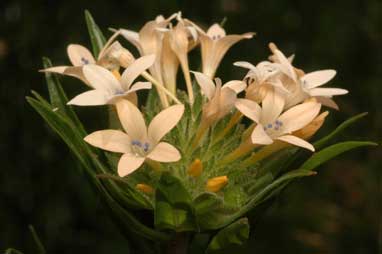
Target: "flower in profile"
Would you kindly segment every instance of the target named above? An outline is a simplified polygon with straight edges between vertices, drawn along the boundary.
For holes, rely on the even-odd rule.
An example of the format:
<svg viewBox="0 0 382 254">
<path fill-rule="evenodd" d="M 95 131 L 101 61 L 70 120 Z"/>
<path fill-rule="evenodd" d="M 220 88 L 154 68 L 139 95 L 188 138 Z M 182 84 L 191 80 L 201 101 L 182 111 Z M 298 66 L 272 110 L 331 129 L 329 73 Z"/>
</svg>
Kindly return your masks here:
<svg viewBox="0 0 382 254">
<path fill-rule="evenodd" d="M 243 91 L 246 87 L 245 82 L 238 80 L 233 80 L 226 83 L 222 86 L 222 82 L 219 78 L 215 78 L 215 83 L 206 75 L 202 73 L 198 72 L 193 72 L 203 94 L 207 97 L 208 101 L 203 107 L 202 121 L 204 121 L 208 126 L 224 117 L 226 115 L 234 108 L 235 103 L 237 99 L 237 94 Z"/>
<path fill-rule="evenodd" d="M 192 21 L 187 21 L 195 26 L 199 34 L 199 38 L 201 46 L 202 62 L 202 72 L 206 75 L 212 79 L 215 75 L 215 73 L 222 59 L 228 50 L 235 44 L 241 40 L 246 39 L 251 39 L 254 35 L 254 33 L 250 32 L 239 35 L 235 34 L 230 35 L 226 35 L 225 30 L 218 24 L 214 24 L 205 32 L 200 28 L 196 25 L 191 22 Z"/>
<path fill-rule="evenodd" d="M 156 17 L 156 19 L 148 22 L 137 32 L 125 29 L 119 29 L 121 35 L 137 48 L 141 56 L 153 54 L 156 55 L 155 63 L 151 66 L 149 70 L 152 76 L 161 84 L 175 94 L 176 86 L 176 74 L 178 69 L 179 63 L 175 54 L 170 48 L 169 35 L 163 32 L 168 30 L 166 28 L 172 19 L 177 15 L 175 14 L 166 19 L 161 15 Z M 162 101 L 167 101 L 164 99 L 165 95 L 162 91 L 158 91 Z"/>
<path fill-rule="evenodd" d="M 154 55 L 149 55 L 140 58 L 133 62 L 129 67 L 125 69 L 120 79 L 119 79 L 108 70 L 100 66 L 92 64 L 83 67 L 83 72 L 86 79 L 94 90 L 87 91 L 77 96 L 67 103 L 71 105 L 88 106 L 96 105 L 115 104 L 120 98 L 125 98 L 134 94 L 138 90 L 151 88 L 151 82 L 137 82 L 133 84 L 134 80 L 154 63 L 155 57 Z"/>
<path fill-rule="evenodd" d="M 83 67 L 87 65 L 99 65 L 112 71 L 114 70 L 118 70 L 120 66 L 126 67 L 131 64 L 134 60 L 134 58 L 130 52 L 126 49 L 122 47 L 118 41 L 111 43 L 117 34 L 116 34 L 111 37 L 109 41 L 101 51 L 97 60 L 94 57 L 90 51 L 85 47 L 81 45 L 77 44 L 70 44 L 67 48 L 67 52 L 69 59 L 73 66 L 56 66 L 41 70 L 45 72 L 49 72 L 71 76 L 75 77 L 81 80 L 86 84 L 90 86 L 90 85 L 83 72 Z"/>
<path fill-rule="evenodd" d="M 118 163 L 118 174 L 122 177 L 129 175 L 141 166 L 145 160 L 151 160 L 161 162 L 175 162 L 180 160 L 181 156 L 178 150 L 172 145 L 168 143 L 160 141 L 170 130 L 174 128 L 181 118 L 184 112 L 184 105 L 177 105 L 171 106 L 162 111 L 154 117 L 148 127 L 146 127 L 145 121 L 139 109 L 130 102 L 126 100 L 121 100 L 116 103 L 118 115 L 125 132 L 117 130 L 103 130 L 94 132 L 84 138 L 86 142 L 96 147 L 109 151 L 123 154 Z"/>
<path fill-rule="evenodd" d="M 322 88 L 320 87 L 333 79 L 336 74 L 336 70 L 322 70 L 311 72 L 306 74 L 302 71 L 292 66 L 291 60 L 286 58 L 284 54 L 274 45 L 271 44 L 271 48 L 274 54 L 272 57 L 279 65 L 281 71 L 287 75 L 291 79 L 287 80 L 283 80 L 284 85 L 291 93 L 286 98 L 286 107 L 288 108 L 297 104 L 311 97 L 315 97 L 321 103 L 326 106 L 338 109 L 337 104 L 332 100 L 332 96 L 348 94 L 348 90 L 337 88 Z"/>
<path fill-rule="evenodd" d="M 257 124 L 251 135 L 252 144 L 268 145 L 273 143 L 274 141 L 279 140 L 314 151 L 314 147 L 306 141 L 293 135 L 292 132 L 299 130 L 309 124 L 320 113 L 321 104 L 314 100 L 310 100 L 301 104 L 297 105 L 282 113 L 283 107 L 277 97 L 267 96 L 262 103 L 262 108 L 256 103 L 250 100 L 244 99 L 239 99 L 236 104 L 237 109 Z"/>
</svg>

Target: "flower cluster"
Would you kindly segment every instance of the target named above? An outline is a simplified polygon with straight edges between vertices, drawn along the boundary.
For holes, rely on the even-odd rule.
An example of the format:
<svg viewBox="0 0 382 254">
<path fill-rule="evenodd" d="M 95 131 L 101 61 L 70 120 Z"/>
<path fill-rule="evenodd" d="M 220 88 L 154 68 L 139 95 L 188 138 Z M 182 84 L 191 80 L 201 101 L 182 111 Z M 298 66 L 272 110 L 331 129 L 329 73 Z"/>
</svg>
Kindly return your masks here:
<svg viewBox="0 0 382 254">
<path fill-rule="evenodd" d="M 148 22 L 137 32 L 125 29 L 116 29 L 97 57 L 93 56 L 88 49 L 80 45 L 72 44 L 68 46 L 67 53 L 73 66 L 60 66 L 47 68 L 42 71 L 73 76 L 83 81 L 91 90 L 78 95 L 69 101 L 68 104 L 82 106 L 110 105 L 115 108 L 124 131 L 112 129 L 97 131 L 85 137 L 85 141 L 93 146 L 112 152 L 122 154 L 118 164 L 118 174 L 122 177 L 132 174 L 146 162 L 154 168 L 159 168 L 158 163 L 170 163 L 182 160 L 186 165 L 181 169 L 194 179 L 202 174 L 204 163 L 195 152 L 207 143 L 211 144 L 222 143 L 244 116 L 253 121 L 241 135 L 235 148 L 222 155 L 215 167 L 222 168 L 253 152 L 242 165 L 250 166 L 258 161 L 259 148 L 270 149 L 273 153 L 291 145 L 314 151 L 314 147 L 307 140 L 319 129 L 328 113 L 320 113 L 322 106 L 339 109 L 332 96 L 346 94 L 347 90 L 336 88 L 321 88 L 337 74 L 334 70 L 323 70 L 307 73 L 293 65 L 294 56 L 286 57 L 273 42 L 269 44 L 271 55 L 267 61 L 263 61 L 255 65 L 244 61 L 234 63 L 234 65 L 249 70 L 245 77 L 224 83 L 215 74 L 224 55 L 236 43 L 244 39 L 251 39 L 255 33 L 227 35 L 225 31 L 219 24 L 214 24 L 206 31 L 178 13 L 166 18 L 159 16 L 154 20 Z M 147 128 L 144 112 L 139 109 L 137 92 L 154 87 L 159 98 L 157 108 L 163 108 L 151 121 Z M 190 131 L 187 147 L 180 147 L 161 140 L 173 129 L 177 127 L 185 116 L 197 127 L 195 132 Z M 216 172 L 214 176 L 205 181 L 206 190 L 217 192 L 229 181 L 227 175 Z M 200 46 L 202 67 L 201 72 L 191 70 L 188 59 L 190 51 Z M 136 57 L 116 39 L 121 36 L 137 48 L 140 56 Z M 182 96 L 182 92 L 178 90 L 177 75 L 180 68 L 183 74 L 187 97 Z M 228 117 L 229 121 L 224 121 L 224 127 L 213 138 L 207 137 L 207 133 Z M 192 110 L 197 105 L 196 97 L 201 97 L 200 114 L 185 115 L 185 108 Z M 153 190 L 150 186 L 140 183 L 136 187 L 141 190 Z M 136 81 L 140 76 L 144 81 Z"/>
</svg>

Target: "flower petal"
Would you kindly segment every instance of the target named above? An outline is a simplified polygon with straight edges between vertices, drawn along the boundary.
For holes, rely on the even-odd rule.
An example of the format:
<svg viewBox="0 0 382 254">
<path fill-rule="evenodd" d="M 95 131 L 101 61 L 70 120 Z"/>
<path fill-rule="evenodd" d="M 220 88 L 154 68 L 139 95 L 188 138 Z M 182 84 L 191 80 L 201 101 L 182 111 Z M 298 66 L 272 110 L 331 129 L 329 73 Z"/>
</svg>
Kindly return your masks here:
<svg viewBox="0 0 382 254">
<path fill-rule="evenodd" d="M 261 108 L 260 107 L 256 102 L 246 99 L 237 99 L 235 106 L 239 111 L 247 117 L 254 121 L 254 122 L 259 123 L 260 116 L 261 112 Z"/>
<path fill-rule="evenodd" d="M 151 82 L 143 82 L 139 81 L 139 82 L 134 83 L 130 88 L 127 93 L 129 93 L 144 89 L 151 89 L 152 87 L 152 86 Z"/>
<path fill-rule="evenodd" d="M 87 65 L 83 67 L 83 72 L 85 77 L 88 81 L 91 86 L 98 90 L 105 90 L 111 93 L 115 93 L 113 92 L 117 90 L 117 91 L 122 89 L 119 82 L 112 73 L 108 70 L 100 66 L 96 65 Z"/>
<path fill-rule="evenodd" d="M 85 47 L 81 45 L 75 44 L 70 44 L 67 48 L 67 53 L 70 60 L 74 67 L 75 66 L 82 66 L 88 64 L 95 64 L 95 60 L 91 52 Z"/>
<path fill-rule="evenodd" d="M 253 71 L 257 70 L 256 66 L 255 66 L 252 64 L 248 62 L 243 61 L 240 61 L 236 62 L 232 65 L 239 67 L 245 68 Z"/>
<path fill-rule="evenodd" d="M 280 64 L 280 66 L 279 66 L 281 70 L 282 71 L 292 79 L 296 82 L 297 78 L 295 71 L 293 67 L 289 61 L 281 51 L 277 49 L 275 49 L 274 52 L 275 55 Z"/>
<path fill-rule="evenodd" d="M 169 107 L 162 111 L 154 117 L 150 124 L 148 128 L 148 135 L 151 141 L 155 143 L 159 142 L 162 138 L 165 135 L 172 129 L 174 128 L 181 118 L 184 112 L 184 105 L 175 105 L 170 107 Z"/>
<path fill-rule="evenodd" d="M 130 30 L 124 29 L 120 29 L 120 32 L 122 36 L 137 48 L 141 55 L 143 55 L 143 53 L 140 42 L 139 38 L 139 34 L 137 32 Z"/>
<path fill-rule="evenodd" d="M 343 95 L 348 93 L 348 91 L 344 89 L 336 88 L 314 88 L 308 91 L 311 96 L 320 96 L 329 97 L 337 95 Z"/>
<path fill-rule="evenodd" d="M 147 136 L 147 130 L 145 122 L 142 114 L 137 107 L 130 102 L 126 100 L 119 100 L 116 104 L 118 116 L 123 127 L 132 140 L 145 140 Z"/>
<path fill-rule="evenodd" d="M 223 37 L 226 36 L 226 32 L 225 31 L 219 24 L 216 23 L 209 27 L 209 29 L 207 31 L 207 35 L 212 39 L 218 39 Z"/>
<path fill-rule="evenodd" d="M 144 157 L 140 157 L 132 154 L 126 153 L 127 154 L 123 154 L 119 161 L 118 166 L 118 175 L 121 177 L 127 176 L 133 172 L 141 166 L 145 160 L 145 158 Z"/>
<path fill-rule="evenodd" d="M 203 93 L 210 101 L 213 96 L 215 92 L 215 86 L 212 80 L 206 75 L 202 73 L 198 72 L 191 72 L 194 73 L 196 79 Z"/>
<path fill-rule="evenodd" d="M 138 76 L 140 75 L 147 69 L 154 64 L 155 59 L 155 55 L 147 55 L 142 57 L 141 57 L 134 61 L 131 65 L 126 68 L 122 75 L 121 80 L 122 87 L 126 90 L 128 90 L 131 85 Z"/>
<path fill-rule="evenodd" d="M 268 124 L 273 123 L 280 115 L 283 110 L 285 104 L 285 100 L 283 96 L 278 92 L 273 89 L 271 89 L 266 93 L 265 97 L 262 102 L 262 110 L 260 122 L 265 125 Z"/>
<path fill-rule="evenodd" d="M 325 106 L 332 108 L 336 110 L 339 110 L 339 107 L 336 102 L 332 99 L 328 97 L 323 97 L 317 96 L 319 97 L 315 97 L 319 103 L 320 103 Z"/>
<path fill-rule="evenodd" d="M 68 105 L 87 106 L 91 106 L 104 105 L 108 104 L 109 98 L 110 100 L 110 95 L 107 91 L 99 90 L 92 90 L 80 94 L 75 97 L 67 103 Z"/>
<path fill-rule="evenodd" d="M 164 142 L 159 142 L 155 147 L 147 156 L 147 158 L 148 158 L 155 161 L 164 162 L 173 162 L 177 161 L 181 159 L 181 156 L 178 150 L 172 145 L 168 143 Z"/>
<path fill-rule="evenodd" d="M 280 140 L 291 144 L 294 145 L 305 148 L 314 152 L 315 150 L 313 146 L 313 145 L 306 141 L 302 139 L 292 135 L 285 135 L 277 138 L 277 140 Z"/>
<path fill-rule="evenodd" d="M 328 82 L 332 79 L 333 79 L 336 74 L 336 71 L 334 70 L 319 70 L 321 71 L 316 71 L 309 73 L 305 75 L 300 79 L 304 82 L 305 82 L 305 88 L 309 89 L 317 87 L 322 85 Z"/>
<path fill-rule="evenodd" d="M 310 123 L 319 113 L 321 106 L 321 104 L 314 101 L 310 101 L 298 105 L 291 108 L 287 111 L 282 114 L 278 119 L 283 124 L 282 129 L 282 133 L 290 133 L 296 130 L 298 130 Z"/>
<path fill-rule="evenodd" d="M 225 88 L 229 88 L 236 92 L 236 94 L 237 94 L 245 90 L 246 89 L 246 85 L 243 81 L 239 80 L 233 80 L 224 84 L 223 89 Z"/>
<path fill-rule="evenodd" d="M 129 136 L 123 132 L 122 131 L 114 130 L 100 130 L 102 131 L 97 131 L 92 133 L 84 138 L 85 141 L 93 146 L 109 151 L 113 152 L 122 153 L 130 153 L 131 151 L 130 146 L 131 148 L 131 140 Z"/>
<path fill-rule="evenodd" d="M 251 139 L 253 144 L 255 144 L 268 145 L 273 143 L 273 139 L 264 131 L 264 127 L 260 124 L 258 124 L 253 131 L 251 135 Z"/>
</svg>

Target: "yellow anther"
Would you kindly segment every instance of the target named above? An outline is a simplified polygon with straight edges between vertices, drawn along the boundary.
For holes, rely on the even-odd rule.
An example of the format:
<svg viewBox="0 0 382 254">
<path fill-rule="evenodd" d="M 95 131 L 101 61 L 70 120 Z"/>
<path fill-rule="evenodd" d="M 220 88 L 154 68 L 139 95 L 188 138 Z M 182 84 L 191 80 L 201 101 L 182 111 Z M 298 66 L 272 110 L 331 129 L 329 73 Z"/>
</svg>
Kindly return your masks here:
<svg viewBox="0 0 382 254">
<path fill-rule="evenodd" d="M 136 188 L 139 190 L 147 194 L 151 194 L 155 191 L 154 190 L 151 186 L 144 184 L 140 183 L 142 184 L 138 184 L 137 183 Z"/>
<path fill-rule="evenodd" d="M 197 177 L 200 176 L 203 170 L 203 166 L 201 160 L 197 158 L 192 162 L 187 171 L 188 174 L 193 177 Z"/>
<path fill-rule="evenodd" d="M 118 81 L 119 80 L 121 79 L 121 76 L 118 70 L 116 69 L 112 71 L 112 73 Z"/>
<path fill-rule="evenodd" d="M 210 191 L 211 192 L 217 192 L 223 188 L 223 187 L 227 185 L 228 181 L 228 177 L 226 176 L 218 176 L 220 177 L 215 177 L 208 180 L 206 186 L 206 190 Z"/>
</svg>

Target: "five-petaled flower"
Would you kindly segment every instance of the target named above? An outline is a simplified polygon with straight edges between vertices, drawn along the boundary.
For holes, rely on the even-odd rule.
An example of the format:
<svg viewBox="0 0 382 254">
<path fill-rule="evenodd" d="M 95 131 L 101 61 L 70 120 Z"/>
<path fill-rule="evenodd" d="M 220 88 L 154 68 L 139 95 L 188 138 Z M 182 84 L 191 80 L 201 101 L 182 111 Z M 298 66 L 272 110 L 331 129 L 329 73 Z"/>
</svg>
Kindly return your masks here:
<svg viewBox="0 0 382 254">
<path fill-rule="evenodd" d="M 67 103 L 72 105 L 87 106 L 97 105 L 114 104 L 121 98 L 130 98 L 135 104 L 136 102 L 135 91 L 143 89 L 150 89 L 152 85 L 150 82 L 137 82 L 133 84 L 134 80 L 154 63 L 155 55 L 148 55 L 137 59 L 128 67 L 124 71 L 120 79 L 119 79 L 108 70 L 100 66 L 92 64 L 83 67 L 83 72 L 90 85 L 95 89 L 83 93 L 77 96 Z"/>
<path fill-rule="evenodd" d="M 175 127 L 183 115 L 184 109 L 184 105 L 177 105 L 171 106 L 157 114 L 153 119 L 147 129 L 143 116 L 137 107 L 127 100 L 121 100 L 116 103 L 118 115 L 125 132 L 118 130 L 105 130 L 97 131 L 85 137 L 85 141 L 94 146 L 109 151 L 123 154 L 118 163 L 118 173 L 121 177 L 129 175 L 141 166 L 145 160 L 151 160 L 161 162 L 175 162 L 180 160 L 181 156 L 178 150 L 172 145 L 168 143 L 160 141 L 169 131 Z"/>
<path fill-rule="evenodd" d="M 310 123 L 320 112 L 321 104 L 317 102 L 314 99 L 295 106 L 283 113 L 282 112 L 284 106 L 277 96 L 272 96 L 275 95 L 271 93 L 263 100 L 261 108 L 257 103 L 250 100 L 244 99 L 239 99 L 235 104 L 237 109 L 257 124 L 251 135 L 251 139 L 253 144 L 267 145 L 271 144 L 276 140 L 282 141 L 314 151 L 314 147 L 306 141 L 291 134 L 293 132 L 301 129 Z"/>
</svg>

